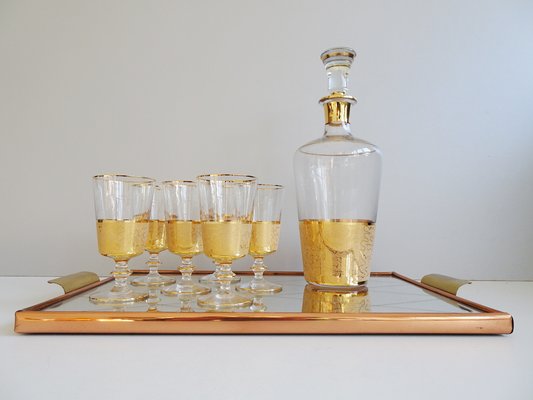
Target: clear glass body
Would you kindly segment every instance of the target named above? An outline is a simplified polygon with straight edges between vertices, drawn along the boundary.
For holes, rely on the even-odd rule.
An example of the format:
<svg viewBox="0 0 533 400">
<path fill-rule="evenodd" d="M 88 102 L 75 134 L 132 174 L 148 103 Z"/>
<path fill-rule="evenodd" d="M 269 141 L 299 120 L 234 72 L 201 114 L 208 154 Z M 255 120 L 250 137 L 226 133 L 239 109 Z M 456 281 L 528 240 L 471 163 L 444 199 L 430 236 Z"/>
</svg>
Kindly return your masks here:
<svg viewBox="0 0 533 400">
<path fill-rule="evenodd" d="M 102 303 L 119 305 L 144 300 L 148 297 L 147 293 L 134 292 L 128 284 L 128 278 L 131 273 L 128 267 L 128 260 L 143 253 L 148 233 L 148 227 L 149 213 L 153 198 L 154 180 L 149 178 L 135 177 L 123 175 L 100 175 L 93 178 L 94 199 L 97 228 L 98 247 L 101 254 L 115 260 L 115 268 L 112 274 L 115 278 L 113 288 L 108 292 L 98 292 L 90 296 L 90 301 L 97 303 Z"/>
<path fill-rule="evenodd" d="M 283 185 L 258 184 L 254 205 L 252 227 L 249 254 L 254 258 L 254 262 L 250 269 L 254 272 L 254 277 L 249 281 L 239 286 L 237 290 L 246 291 L 254 294 L 268 294 L 280 292 L 282 287 L 265 279 L 263 273 L 267 268 L 264 262 L 264 257 L 277 251 L 280 234 L 280 227 L 283 191 Z M 254 306 L 257 310 L 262 302 L 257 303 L 257 298 Z"/>
<path fill-rule="evenodd" d="M 252 176 L 225 174 L 200 175 L 198 179 L 202 228 L 202 235 L 205 254 L 220 265 L 215 274 L 216 278 L 215 292 L 209 295 L 198 297 L 198 304 L 202 307 L 217 310 L 230 309 L 249 306 L 253 303 L 250 297 L 237 294 L 231 286 L 232 279 L 235 275 L 231 270 L 231 265 L 234 260 L 243 257 L 248 254 L 252 230 L 252 219 L 253 205 L 256 192 L 256 178 Z"/>
<path fill-rule="evenodd" d="M 356 100 L 347 94 L 347 84 L 348 72 L 355 54 L 351 49 L 337 48 L 326 51 L 322 55 L 329 81 L 330 94 L 321 100 L 325 113 L 326 122 L 323 136 L 300 147 L 295 153 L 294 164 L 304 275 L 307 282 L 320 286 L 351 288 L 364 284 L 369 278 L 379 194 L 381 170 L 381 153 L 375 145 L 352 136 L 350 121 L 350 108 Z"/>
<path fill-rule="evenodd" d="M 159 286 L 168 285 L 176 282 L 176 278 L 163 276 L 159 274 L 158 270 L 161 263 L 159 257 L 159 253 L 167 249 L 165 223 L 164 205 L 163 192 L 161 187 L 157 185 L 154 188 L 154 193 L 153 200 L 149 215 L 147 237 L 144 248 L 149 254 L 149 258 L 146 264 L 149 270 L 147 275 L 132 280 L 131 284 L 135 286 Z"/>
<path fill-rule="evenodd" d="M 205 294 L 210 292 L 209 288 L 195 283 L 192 279 L 194 268 L 192 258 L 202 252 L 203 245 L 200 224 L 200 214 L 197 182 L 191 181 L 176 181 L 163 182 L 163 186 L 165 202 L 166 236 L 168 251 L 180 256 L 182 261 L 178 268 L 181 274 L 174 285 L 166 287 L 162 290 L 163 294 L 169 296 Z"/>
</svg>

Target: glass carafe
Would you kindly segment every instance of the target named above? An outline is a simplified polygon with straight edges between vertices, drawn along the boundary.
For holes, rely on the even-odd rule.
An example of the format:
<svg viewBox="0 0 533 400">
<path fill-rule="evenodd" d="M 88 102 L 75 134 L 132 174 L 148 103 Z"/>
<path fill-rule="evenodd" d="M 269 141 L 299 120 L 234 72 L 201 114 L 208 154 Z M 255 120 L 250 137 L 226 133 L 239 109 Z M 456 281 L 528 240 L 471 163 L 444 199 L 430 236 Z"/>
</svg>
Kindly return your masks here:
<svg viewBox="0 0 533 400">
<path fill-rule="evenodd" d="M 300 147 L 295 153 L 294 162 L 303 268 L 306 281 L 314 285 L 331 287 L 356 288 L 365 284 L 369 277 L 379 193 L 381 170 L 381 153 L 375 145 L 352 136 L 350 121 L 350 108 L 357 100 L 347 93 L 348 74 L 355 55 L 354 50 L 347 48 L 333 48 L 322 53 L 321 58 L 325 66 L 328 78 L 329 94 L 321 99 L 325 115 L 325 127 L 323 136 Z"/>
</svg>

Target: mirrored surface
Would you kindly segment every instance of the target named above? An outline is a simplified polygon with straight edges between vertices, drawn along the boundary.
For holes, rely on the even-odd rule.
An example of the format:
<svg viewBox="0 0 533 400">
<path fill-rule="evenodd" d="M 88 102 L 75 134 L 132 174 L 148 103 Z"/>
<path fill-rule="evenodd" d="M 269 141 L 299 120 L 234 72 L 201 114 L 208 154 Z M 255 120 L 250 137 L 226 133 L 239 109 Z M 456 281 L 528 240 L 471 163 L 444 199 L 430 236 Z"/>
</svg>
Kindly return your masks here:
<svg viewBox="0 0 533 400">
<path fill-rule="evenodd" d="M 318 288 L 307 284 L 301 275 L 271 275 L 268 279 L 283 286 L 283 292 L 271 295 L 256 296 L 251 307 L 235 309 L 236 312 L 299 312 L 322 313 L 469 313 L 480 311 L 429 291 L 393 276 L 372 276 L 367 285 L 368 291 L 352 292 L 340 291 Z M 109 305 L 102 305 L 92 304 L 89 300 L 89 296 L 94 292 L 103 288 L 99 287 L 90 291 L 85 292 L 44 309 L 43 311 L 86 311 L 149 312 L 205 312 L 209 310 L 198 307 L 195 296 L 186 296 L 170 297 L 162 295 L 159 288 L 152 292 L 149 301 L 116 307 Z M 248 275 L 243 275 L 241 280 L 246 281 L 252 278 Z M 103 285 L 105 289 L 112 286 L 112 281 Z M 200 275 L 195 275 L 196 281 Z"/>
</svg>

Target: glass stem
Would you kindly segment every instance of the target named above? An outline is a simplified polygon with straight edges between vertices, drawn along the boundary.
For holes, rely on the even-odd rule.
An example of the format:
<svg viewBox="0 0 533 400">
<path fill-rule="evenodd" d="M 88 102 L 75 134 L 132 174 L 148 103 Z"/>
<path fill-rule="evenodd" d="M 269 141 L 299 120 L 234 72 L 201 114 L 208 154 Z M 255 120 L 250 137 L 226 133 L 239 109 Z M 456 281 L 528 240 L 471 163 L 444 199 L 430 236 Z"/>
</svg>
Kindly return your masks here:
<svg viewBox="0 0 533 400">
<path fill-rule="evenodd" d="M 150 252 L 148 261 L 146 263 L 149 269 L 149 275 L 159 275 L 158 270 L 160 264 L 161 264 L 158 253 L 151 253 Z"/>
<path fill-rule="evenodd" d="M 219 273 L 220 269 L 220 263 L 216 262 L 215 265 L 215 270 L 213 274 L 216 275 L 218 271 Z"/>
<path fill-rule="evenodd" d="M 182 276 L 182 281 L 192 281 L 192 273 L 194 269 L 193 265 L 192 264 L 192 258 L 190 257 L 182 257 L 182 263 L 179 269 Z"/>
<path fill-rule="evenodd" d="M 231 291 L 231 284 L 232 280 L 235 275 L 231 269 L 231 264 L 223 264 L 221 263 L 215 273 L 216 280 L 219 284 L 219 293 L 225 294 L 229 294 Z"/>
<path fill-rule="evenodd" d="M 112 274 L 115 279 L 113 291 L 126 292 L 129 290 L 128 284 L 128 278 L 131 274 L 131 270 L 129 270 L 127 261 L 116 261 L 114 270 Z"/>
<path fill-rule="evenodd" d="M 263 257 L 256 257 L 252 266 L 251 269 L 254 273 L 254 280 L 263 280 L 263 274 L 266 269 L 266 266 L 265 266 Z"/>
</svg>

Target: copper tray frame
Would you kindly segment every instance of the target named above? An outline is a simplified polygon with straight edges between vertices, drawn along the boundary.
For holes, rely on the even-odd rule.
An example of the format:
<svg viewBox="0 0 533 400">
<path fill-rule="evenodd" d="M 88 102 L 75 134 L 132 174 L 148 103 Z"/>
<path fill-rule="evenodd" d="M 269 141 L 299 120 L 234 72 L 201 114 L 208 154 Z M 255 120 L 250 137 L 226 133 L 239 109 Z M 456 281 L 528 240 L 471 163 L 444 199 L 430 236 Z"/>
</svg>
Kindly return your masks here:
<svg viewBox="0 0 533 400">
<path fill-rule="evenodd" d="M 144 334 L 510 334 L 513 330 L 513 319 L 511 315 L 464 299 L 406 277 L 395 272 L 373 272 L 371 276 L 382 277 L 393 277 L 481 311 L 477 313 L 354 313 L 350 314 L 328 313 L 272 312 L 259 313 L 245 312 L 207 312 L 203 313 L 161 312 L 105 312 L 83 311 L 42 311 L 50 306 L 85 292 L 108 282 L 114 278 L 108 278 L 22 310 L 17 311 L 15 315 L 15 333 L 60 333 L 123 334 L 127 333 Z M 303 275 L 303 272 L 267 272 L 272 275 Z M 176 274 L 176 271 L 160 271 L 167 274 Z M 134 274 L 146 273 L 146 271 L 134 271 Z M 240 275 L 249 275 L 249 272 L 239 272 Z M 204 274 L 210 271 L 197 271 Z"/>
</svg>

